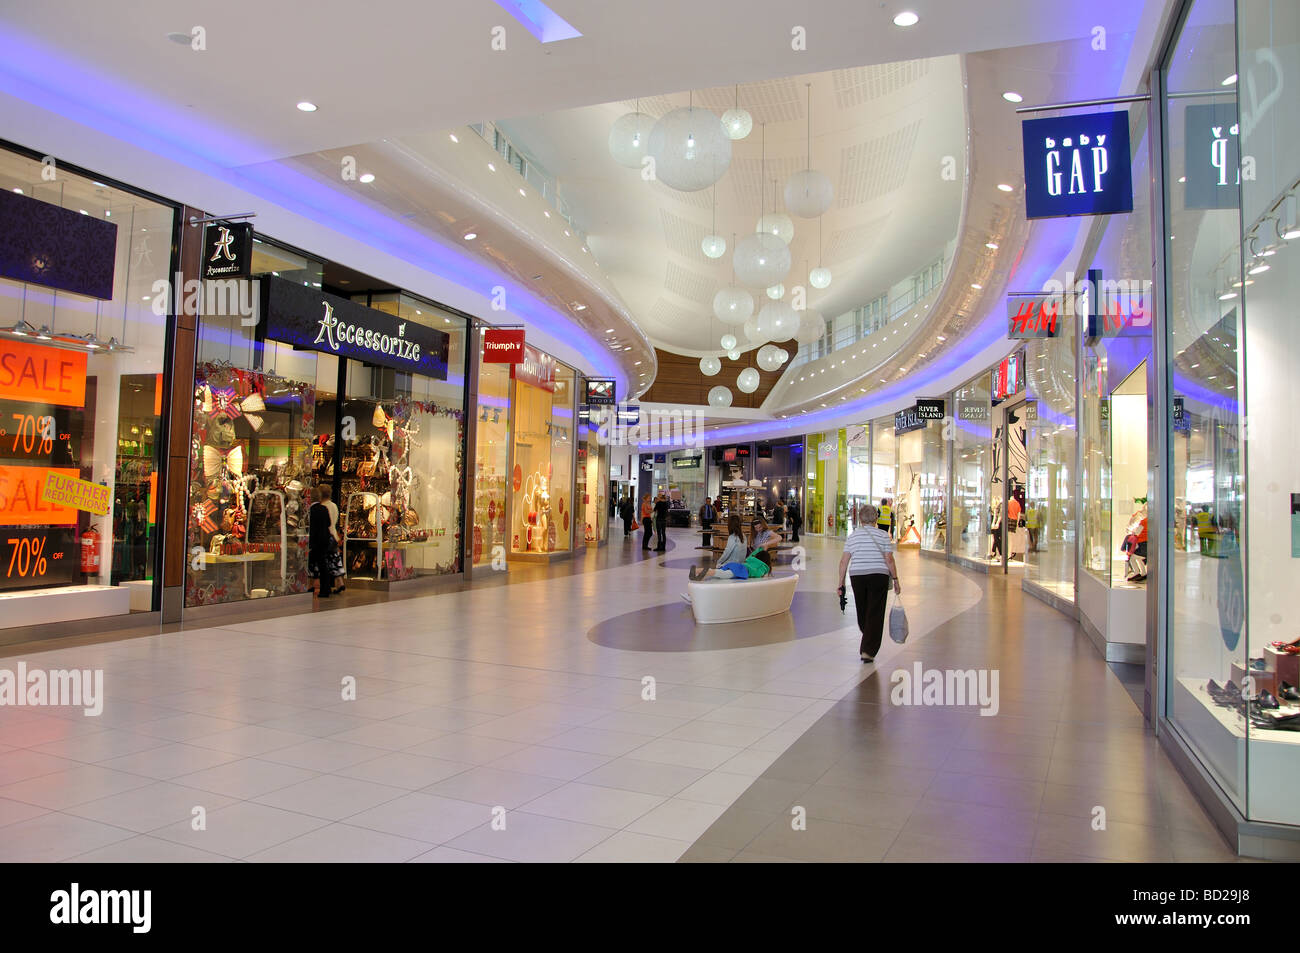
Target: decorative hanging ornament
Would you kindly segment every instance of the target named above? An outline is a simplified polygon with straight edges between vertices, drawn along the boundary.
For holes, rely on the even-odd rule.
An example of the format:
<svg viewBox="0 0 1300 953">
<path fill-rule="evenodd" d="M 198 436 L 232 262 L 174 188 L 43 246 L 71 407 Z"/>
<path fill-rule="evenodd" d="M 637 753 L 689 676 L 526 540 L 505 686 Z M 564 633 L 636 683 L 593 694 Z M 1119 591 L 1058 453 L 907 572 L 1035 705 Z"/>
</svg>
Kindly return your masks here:
<svg viewBox="0 0 1300 953">
<path fill-rule="evenodd" d="M 702 375 L 709 377 L 715 376 L 721 371 L 721 361 L 715 356 L 705 356 L 699 360 L 699 365 Z"/>
<path fill-rule="evenodd" d="M 809 272 L 809 282 L 815 289 L 824 289 L 830 285 L 832 280 L 832 274 L 830 269 L 823 266 L 818 266 Z"/>
<path fill-rule="evenodd" d="M 819 311 L 807 310 L 802 313 L 795 337 L 797 342 L 801 345 L 811 345 L 822 339 L 825 334 L 826 327 L 824 318 Z"/>
<path fill-rule="evenodd" d="M 722 336 L 720 340 L 720 347 L 724 350 L 729 352 L 736 348 L 738 341 L 734 334 L 728 333 Z"/>
<path fill-rule="evenodd" d="M 731 140 L 717 116 L 707 109 L 691 106 L 671 111 L 656 123 L 650 133 L 648 153 L 655 161 L 654 171 L 657 179 L 672 188 L 681 191 L 699 191 L 716 183 L 728 169 L 732 158 Z"/>
<path fill-rule="evenodd" d="M 732 403 L 732 395 L 730 389 L 722 385 L 717 385 L 710 389 L 708 396 L 708 402 L 711 407 L 720 408 L 729 407 Z"/>
<path fill-rule="evenodd" d="M 763 370 L 771 372 L 777 370 L 783 363 L 780 356 L 783 352 L 773 344 L 766 344 L 758 350 L 756 357 L 756 361 Z"/>
<path fill-rule="evenodd" d="M 774 300 L 779 300 L 783 298 L 785 293 L 785 289 L 783 284 L 776 284 L 766 289 L 766 294 L 769 299 Z"/>
<path fill-rule="evenodd" d="M 779 237 L 765 232 L 759 232 L 741 239 L 737 244 L 733 256 L 733 263 L 737 279 L 745 286 L 766 287 L 782 282 L 788 274 L 791 266 L 791 256 L 789 248 Z"/>
<path fill-rule="evenodd" d="M 784 189 L 785 208 L 798 217 L 809 219 L 819 217 L 830 208 L 834 197 L 833 186 L 827 176 L 811 167 L 811 82 L 807 86 L 807 148 L 805 169 L 792 174 L 786 182 Z"/>
<path fill-rule="evenodd" d="M 799 314 L 785 301 L 772 301 L 765 305 L 758 314 L 757 323 L 765 341 L 782 342 L 790 340 L 797 332 L 800 322 Z"/>
<path fill-rule="evenodd" d="M 628 168 L 641 168 L 648 149 L 650 135 L 655 125 L 655 118 L 638 110 L 622 116 L 612 124 L 608 143 L 610 154 L 617 163 Z"/>
<path fill-rule="evenodd" d="M 757 389 L 761 382 L 761 376 L 757 370 L 751 367 L 747 367 L 738 374 L 736 384 L 737 388 L 744 393 L 752 393 Z"/>
<path fill-rule="evenodd" d="M 717 259 L 723 256 L 726 251 L 726 240 L 721 236 L 712 234 L 705 237 L 702 241 L 701 245 L 703 253 L 710 259 Z"/>
<path fill-rule="evenodd" d="M 725 324 L 736 326 L 744 324 L 754 313 L 754 301 L 752 295 L 744 289 L 733 286 L 729 286 L 721 289 L 714 295 L 713 308 L 715 316 Z"/>
<path fill-rule="evenodd" d="M 794 236 L 794 225 L 789 216 L 781 212 L 773 212 L 763 215 L 757 222 L 755 231 L 761 233 L 767 233 L 781 240 L 784 244 L 788 245 Z"/>
<path fill-rule="evenodd" d="M 752 131 L 753 121 L 751 114 L 738 106 L 738 83 L 735 88 L 735 104 L 732 109 L 725 111 L 720 119 L 729 137 L 733 140 L 742 140 Z"/>
<path fill-rule="evenodd" d="M 728 351 L 727 355 L 730 360 L 735 361 L 739 360 L 741 356 L 741 352 L 738 348 Z"/>
</svg>

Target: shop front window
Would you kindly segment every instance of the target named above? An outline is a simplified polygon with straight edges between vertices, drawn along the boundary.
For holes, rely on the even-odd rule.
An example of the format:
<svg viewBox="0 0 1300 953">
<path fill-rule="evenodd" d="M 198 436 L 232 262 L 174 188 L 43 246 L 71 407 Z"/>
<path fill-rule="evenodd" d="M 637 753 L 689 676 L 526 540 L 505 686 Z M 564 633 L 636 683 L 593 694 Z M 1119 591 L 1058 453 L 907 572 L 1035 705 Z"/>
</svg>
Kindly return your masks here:
<svg viewBox="0 0 1300 953">
<path fill-rule="evenodd" d="M 898 444 L 893 417 L 875 419 L 871 427 L 872 452 L 871 459 L 872 482 L 870 502 L 880 510 L 882 519 L 888 515 L 890 532 L 897 538 L 898 520 L 897 516 L 898 488 Z"/>
<path fill-rule="evenodd" d="M 474 480 L 472 557 L 473 565 L 503 565 L 508 544 L 507 487 L 509 479 L 510 430 L 510 364 L 482 362 L 482 346 L 480 342 L 480 364 L 478 382 L 478 408 L 475 423 L 476 428 Z"/>
<path fill-rule="evenodd" d="M 953 479 L 951 513 L 949 532 L 952 553 L 972 559 L 983 559 L 990 551 L 992 451 L 991 409 L 988 373 L 983 373 L 954 392 L 953 399 Z"/>
<path fill-rule="evenodd" d="M 1074 601 L 1075 546 L 1073 482 L 1076 439 L 1074 380 L 1074 335 L 1065 333 L 1061 337 L 1031 341 L 1026 352 L 1028 390 L 1033 400 L 1026 415 L 1028 464 L 1023 515 L 1027 535 L 1026 579 L 1065 600 Z"/>
<path fill-rule="evenodd" d="M 562 552 L 571 549 L 573 525 L 573 464 L 576 435 L 574 370 L 527 345 L 524 363 L 513 365 L 515 378 L 512 412 L 515 426 L 514 459 L 511 474 L 512 502 L 511 552 L 521 554 Z"/>
<path fill-rule="evenodd" d="M 28 250 L 23 261 L 3 261 L 6 270 L 21 269 L 25 279 L 0 278 L 0 524 L 0 604 L 5 605 L 5 625 L 36 624 L 152 610 L 155 606 L 161 456 L 168 303 L 165 292 L 156 303 L 157 283 L 169 281 L 175 209 L 62 169 L 48 182 L 41 161 L 0 149 L 0 228 Z M 74 276 L 45 268 L 65 251 L 76 255 L 85 272 Z M 72 237 L 82 215 L 95 220 Z M 75 241 L 75 250 L 47 244 Z"/>
</svg>

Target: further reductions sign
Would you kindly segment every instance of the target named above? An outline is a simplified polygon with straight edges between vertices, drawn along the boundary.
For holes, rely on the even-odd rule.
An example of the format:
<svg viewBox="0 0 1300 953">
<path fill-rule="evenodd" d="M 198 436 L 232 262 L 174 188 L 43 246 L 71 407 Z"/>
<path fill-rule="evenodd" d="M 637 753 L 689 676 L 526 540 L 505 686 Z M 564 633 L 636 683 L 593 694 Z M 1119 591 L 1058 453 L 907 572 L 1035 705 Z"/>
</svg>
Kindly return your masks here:
<svg viewBox="0 0 1300 953">
<path fill-rule="evenodd" d="M 1030 219 L 1065 216 L 1107 214 L 1131 212 L 1133 208 L 1129 137 L 1129 114 L 1126 109 L 1112 112 L 1024 120 L 1022 124 L 1025 188 L 1026 217 Z"/>
<path fill-rule="evenodd" d="M 1229 103 L 1188 105 L 1184 112 L 1185 170 L 1184 206 L 1189 209 L 1213 209 L 1236 208 L 1239 200 L 1240 168 L 1238 142 L 1239 130 L 1235 98 Z"/>
<path fill-rule="evenodd" d="M 524 360 L 525 336 L 525 328 L 487 328 L 484 333 L 483 350 L 483 363 L 494 363 L 517 364 Z"/>
<path fill-rule="evenodd" d="M 205 226 L 201 273 L 204 279 L 247 278 L 251 269 L 253 229 L 251 224 L 246 223 L 228 224 L 210 224 Z"/>
<path fill-rule="evenodd" d="M 263 275 L 260 279 L 262 315 L 265 321 L 267 338 L 289 344 L 296 348 L 330 353 L 408 373 L 446 380 L 450 337 L 442 331 L 391 315 L 286 279 Z"/>
</svg>

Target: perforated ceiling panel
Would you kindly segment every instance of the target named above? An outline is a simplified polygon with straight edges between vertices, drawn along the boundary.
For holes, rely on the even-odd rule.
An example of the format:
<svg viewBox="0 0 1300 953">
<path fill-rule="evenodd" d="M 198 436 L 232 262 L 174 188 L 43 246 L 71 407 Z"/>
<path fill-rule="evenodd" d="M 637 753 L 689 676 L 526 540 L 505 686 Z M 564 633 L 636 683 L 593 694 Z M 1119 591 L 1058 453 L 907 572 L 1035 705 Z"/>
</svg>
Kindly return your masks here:
<svg viewBox="0 0 1300 953">
<path fill-rule="evenodd" d="M 897 91 L 924 77 L 929 71 L 930 65 L 928 60 L 911 60 L 900 62 L 831 71 L 836 105 L 842 109 L 852 108 Z"/>
<path fill-rule="evenodd" d="M 732 187 L 732 211 L 738 210 L 751 215 L 757 221 L 761 200 L 765 211 L 784 211 L 783 186 L 790 175 L 805 168 L 806 162 L 804 155 L 793 157 L 774 157 L 769 154 L 764 162 L 760 156 L 734 157 L 727 176 Z M 760 183 L 764 192 L 760 195 Z"/>
<path fill-rule="evenodd" d="M 666 96 L 649 96 L 631 100 L 626 100 L 621 103 L 629 113 L 638 109 L 642 112 L 659 118 L 676 107 L 674 102 Z"/>
<path fill-rule="evenodd" d="M 659 209 L 665 243 L 671 252 L 690 259 L 698 258 L 701 254 L 701 243 L 708 233 L 708 228 L 697 222 L 676 214 L 664 208 Z"/>
<path fill-rule="evenodd" d="M 745 84 L 741 87 L 739 105 L 750 112 L 754 120 L 756 133 L 758 124 L 766 122 L 803 121 L 805 114 L 805 87 L 792 76 L 773 80 Z M 707 89 L 694 94 L 696 103 L 707 107 L 719 114 L 733 107 L 736 100 L 735 88 L 730 86 Z"/>
<path fill-rule="evenodd" d="M 921 122 L 919 118 L 906 126 L 841 150 L 840 174 L 836 190 L 836 208 L 850 208 L 872 200 L 901 187 L 905 181 Z"/>
<path fill-rule="evenodd" d="M 666 268 L 664 287 L 667 292 L 677 295 L 710 309 L 712 301 L 719 287 L 718 280 L 712 276 L 682 266 L 669 259 Z"/>
<path fill-rule="evenodd" d="M 712 209 L 712 189 L 704 189 L 693 192 L 684 192 L 673 189 L 656 180 L 649 184 L 660 199 L 670 199 L 679 204 L 697 208 Z"/>
<path fill-rule="evenodd" d="M 833 263 L 859 258 L 867 254 L 877 242 L 883 233 L 890 216 L 886 214 L 875 218 L 865 223 L 833 231 L 828 237 L 823 253 L 823 261 Z"/>
<path fill-rule="evenodd" d="M 671 302 L 662 297 L 657 299 L 650 311 L 650 319 L 678 330 L 690 329 L 693 325 L 699 327 L 700 346 L 704 346 L 706 335 L 705 330 L 706 322 L 701 321 L 702 314 L 699 309 L 694 309 Z"/>
</svg>

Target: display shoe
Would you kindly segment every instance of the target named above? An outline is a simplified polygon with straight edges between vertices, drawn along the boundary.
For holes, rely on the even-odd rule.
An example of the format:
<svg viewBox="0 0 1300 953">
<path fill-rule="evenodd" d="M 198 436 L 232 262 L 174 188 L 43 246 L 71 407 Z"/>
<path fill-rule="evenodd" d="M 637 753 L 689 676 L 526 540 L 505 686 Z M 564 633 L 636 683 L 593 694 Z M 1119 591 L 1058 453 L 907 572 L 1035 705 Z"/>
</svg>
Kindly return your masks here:
<svg viewBox="0 0 1300 953">
<path fill-rule="evenodd" d="M 1300 690 L 1285 681 L 1281 681 L 1279 685 L 1278 697 L 1287 701 L 1291 701 L 1300 702 Z"/>
<path fill-rule="evenodd" d="M 1291 655 L 1300 655 L 1300 645 L 1288 645 L 1282 650 Z"/>
<path fill-rule="evenodd" d="M 1266 690 L 1262 690 L 1255 701 L 1261 709 L 1278 709 L 1280 706 L 1278 699 Z"/>
<path fill-rule="evenodd" d="M 1269 644 L 1276 648 L 1283 649 L 1289 646 L 1300 646 L 1300 637 L 1292 640 L 1281 640 L 1273 641 Z"/>
</svg>

